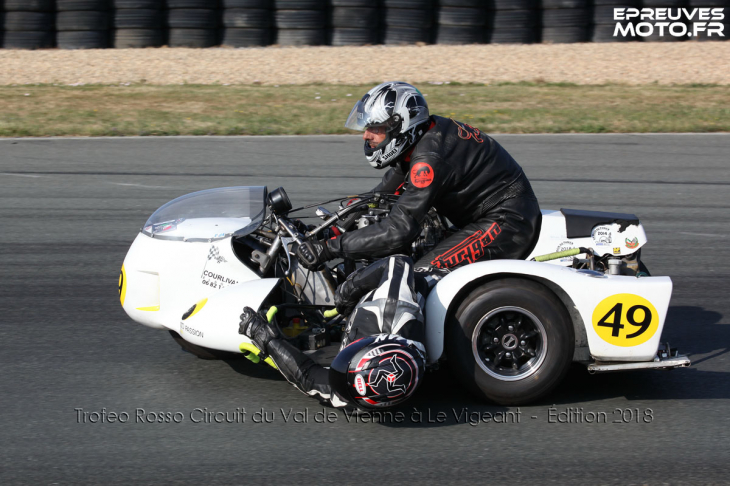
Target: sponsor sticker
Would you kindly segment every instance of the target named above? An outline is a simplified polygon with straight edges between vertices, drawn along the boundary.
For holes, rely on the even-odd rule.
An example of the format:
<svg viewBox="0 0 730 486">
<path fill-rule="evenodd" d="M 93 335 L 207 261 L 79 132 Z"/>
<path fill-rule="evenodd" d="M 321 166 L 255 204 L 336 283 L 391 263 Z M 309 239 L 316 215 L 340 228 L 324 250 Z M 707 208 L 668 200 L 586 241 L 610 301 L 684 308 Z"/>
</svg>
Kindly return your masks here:
<svg viewBox="0 0 730 486">
<path fill-rule="evenodd" d="M 201 338 L 204 338 L 204 333 L 201 331 L 197 329 L 191 327 L 183 322 L 180 322 L 180 334 L 187 333 L 187 334 Z"/>
<path fill-rule="evenodd" d="M 614 247 L 613 250 L 613 254 L 616 255 L 620 255 L 621 251 L 620 247 Z"/>
<path fill-rule="evenodd" d="M 144 229 L 144 231 L 156 234 L 173 230 L 177 229 L 177 225 L 183 222 L 186 218 L 179 218 L 179 219 L 163 222 L 152 225 L 146 226 Z"/>
<path fill-rule="evenodd" d="M 575 248 L 575 243 L 571 240 L 565 240 L 558 244 L 557 248 L 556 248 L 555 252 L 560 252 L 568 250 Z M 565 257 L 558 260 L 561 262 L 572 262 L 574 257 L 570 257 Z"/>
<path fill-rule="evenodd" d="M 360 396 L 364 396 L 366 392 L 366 384 L 365 380 L 361 374 L 357 374 L 355 377 L 355 383 L 354 385 L 356 389 Z"/>
<path fill-rule="evenodd" d="M 432 183 L 434 179 L 434 173 L 432 167 L 427 163 L 421 162 L 415 164 L 412 168 L 410 174 L 410 178 L 411 182 L 415 187 L 422 188 L 428 187 Z"/>
<path fill-rule="evenodd" d="M 610 226 L 601 225 L 594 228 L 592 233 L 592 237 L 594 241 L 597 246 L 611 246 L 612 242 L 612 231 Z"/>
<path fill-rule="evenodd" d="M 238 281 L 224 275 L 218 270 L 214 270 L 217 266 L 228 262 L 226 258 L 220 254 L 219 248 L 215 245 L 211 245 L 204 267 L 201 277 L 201 284 L 220 290 L 230 285 L 234 285 L 238 283 Z"/>
<path fill-rule="evenodd" d="M 638 239 L 639 238 L 635 237 L 631 240 L 627 238 L 625 240 L 625 244 L 626 248 L 630 249 L 634 249 L 638 247 L 639 243 Z"/>
<path fill-rule="evenodd" d="M 657 310 L 646 298 L 633 294 L 615 294 L 604 299 L 596 307 L 592 315 L 593 328 L 600 338 L 610 344 L 623 347 L 630 347 L 642 344 L 652 338 L 658 329 L 659 319 Z"/>
</svg>

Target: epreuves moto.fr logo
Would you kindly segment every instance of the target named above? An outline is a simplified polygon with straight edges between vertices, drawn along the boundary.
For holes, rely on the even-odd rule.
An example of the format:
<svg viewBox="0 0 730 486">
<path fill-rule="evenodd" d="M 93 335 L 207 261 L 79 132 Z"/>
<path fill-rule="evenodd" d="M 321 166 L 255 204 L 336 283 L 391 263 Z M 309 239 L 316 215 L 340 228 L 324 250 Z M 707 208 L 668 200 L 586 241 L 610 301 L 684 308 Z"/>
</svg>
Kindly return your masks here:
<svg viewBox="0 0 730 486">
<path fill-rule="evenodd" d="M 646 37 L 655 34 L 662 36 L 667 35 L 677 37 L 697 37 L 704 31 L 707 37 L 725 37 L 723 20 L 725 20 L 724 8 L 708 8 L 614 8 L 614 15 L 616 24 L 613 36 L 632 37 Z"/>
</svg>

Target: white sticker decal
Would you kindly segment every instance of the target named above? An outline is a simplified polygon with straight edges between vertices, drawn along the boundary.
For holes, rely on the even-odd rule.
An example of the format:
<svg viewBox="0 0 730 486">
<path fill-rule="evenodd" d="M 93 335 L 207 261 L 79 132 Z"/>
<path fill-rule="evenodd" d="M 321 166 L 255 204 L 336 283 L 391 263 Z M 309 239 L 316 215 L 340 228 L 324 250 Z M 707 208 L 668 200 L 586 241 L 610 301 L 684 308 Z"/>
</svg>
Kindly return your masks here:
<svg viewBox="0 0 730 486">
<path fill-rule="evenodd" d="M 361 374 L 357 374 L 355 378 L 355 383 L 354 385 L 357 391 L 360 395 L 360 396 L 364 396 L 366 392 L 366 385 L 365 380 Z"/>
<path fill-rule="evenodd" d="M 601 225 L 593 229 L 592 236 L 596 246 L 611 246 L 612 242 L 612 231 L 610 226 Z"/>
</svg>

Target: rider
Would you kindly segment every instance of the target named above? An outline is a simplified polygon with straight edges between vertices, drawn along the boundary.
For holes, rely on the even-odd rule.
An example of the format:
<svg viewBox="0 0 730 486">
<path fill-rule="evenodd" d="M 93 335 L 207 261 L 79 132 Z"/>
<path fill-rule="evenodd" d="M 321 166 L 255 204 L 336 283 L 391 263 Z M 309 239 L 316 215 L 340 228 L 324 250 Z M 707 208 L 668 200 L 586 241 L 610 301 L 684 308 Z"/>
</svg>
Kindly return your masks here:
<svg viewBox="0 0 730 486">
<path fill-rule="evenodd" d="M 540 208 L 530 184 L 522 169 L 507 151 L 492 138 L 466 123 L 429 114 L 426 100 L 419 90 L 405 82 L 387 82 L 374 87 L 354 106 L 345 124 L 348 128 L 363 131 L 365 157 L 377 169 L 390 167 L 374 192 L 400 194 L 388 217 L 375 224 L 322 241 L 310 240 L 298 246 L 297 255 L 304 266 L 310 269 L 319 269 L 326 261 L 338 258 L 369 259 L 405 252 L 421 232 L 421 224 L 432 206 L 461 230 L 442 241 L 415 264 L 415 271 L 430 274 L 447 272 L 454 268 L 481 260 L 525 258 L 535 245 L 541 222 Z"/>
<path fill-rule="evenodd" d="M 430 115 L 425 99 L 415 87 L 403 82 L 388 82 L 371 89 L 354 107 L 346 123 L 347 128 L 364 130 L 365 154 L 370 164 L 379 169 L 391 166 L 374 192 L 400 194 L 388 217 L 375 224 L 322 241 L 306 240 L 295 250 L 301 264 L 312 270 L 320 269 L 326 261 L 339 257 L 355 259 L 381 258 L 404 252 L 420 234 L 422 222 L 432 206 L 461 229 L 438 244 L 414 265 L 408 257 L 398 256 L 378 261 L 353 273 L 337 290 L 335 302 L 339 313 L 350 316 L 342 347 L 328 372 L 281 337 L 277 326 L 246 307 L 241 317 L 240 332 L 248 336 L 261 351 L 271 358 L 288 381 L 307 394 L 319 396 L 337 406 L 385 407 L 400 403 L 413 393 L 423 374 L 425 350 L 421 342 L 425 339 L 424 320 L 414 287 L 414 270 L 419 273 L 419 287 L 456 267 L 484 259 L 525 258 L 534 245 L 542 220 L 537 200 L 522 169 L 500 144 L 470 125 L 450 119 Z"/>
<path fill-rule="evenodd" d="M 239 334 L 245 334 L 264 355 L 259 354 L 259 358 L 270 358 L 288 381 L 303 393 L 320 398 L 338 407 L 352 406 L 376 409 L 397 405 L 410 397 L 422 380 L 425 365 L 424 320 L 414 287 L 413 265 L 410 258 L 400 255 L 377 261 L 352 273 L 338 288 L 335 297 L 336 307 L 340 314 L 349 316 L 340 351 L 328 370 L 317 364 L 307 355 L 287 341 L 281 334 L 275 321 L 269 321 L 247 306 L 241 315 Z"/>
</svg>

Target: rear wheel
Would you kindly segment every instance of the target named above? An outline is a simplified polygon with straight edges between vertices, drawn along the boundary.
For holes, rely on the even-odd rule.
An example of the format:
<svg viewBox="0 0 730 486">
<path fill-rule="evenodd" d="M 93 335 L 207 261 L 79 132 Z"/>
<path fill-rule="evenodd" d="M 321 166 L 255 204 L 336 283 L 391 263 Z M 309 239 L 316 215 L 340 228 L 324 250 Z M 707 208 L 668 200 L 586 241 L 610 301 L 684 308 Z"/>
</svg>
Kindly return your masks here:
<svg viewBox="0 0 730 486">
<path fill-rule="evenodd" d="M 446 346 L 448 362 L 459 380 L 478 396 L 500 404 L 524 404 L 546 395 L 562 380 L 571 363 L 574 349 L 574 333 L 572 323 L 566 309 L 553 293 L 538 283 L 523 279 L 503 279 L 482 285 L 469 294 L 459 307 L 448 329 Z"/>
</svg>

